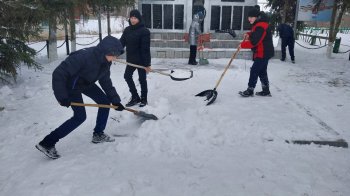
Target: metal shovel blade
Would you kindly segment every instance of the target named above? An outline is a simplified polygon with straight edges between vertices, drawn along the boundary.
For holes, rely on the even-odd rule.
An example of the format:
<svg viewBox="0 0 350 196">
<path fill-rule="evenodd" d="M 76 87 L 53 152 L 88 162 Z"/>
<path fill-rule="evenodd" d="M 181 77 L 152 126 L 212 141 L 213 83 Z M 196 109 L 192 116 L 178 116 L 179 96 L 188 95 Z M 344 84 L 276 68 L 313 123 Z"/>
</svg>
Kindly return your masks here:
<svg viewBox="0 0 350 196">
<path fill-rule="evenodd" d="M 206 90 L 196 95 L 197 96 L 202 97 L 206 97 L 206 100 L 204 101 L 208 101 L 207 105 L 209 105 L 213 103 L 216 99 L 218 94 L 216 90 Z"/>
<path fill-rule="evenodd" d="M 193 71 L 188 69 L 184 70 L 186 71 L 182 71 L 182 73 L 178 74 L 177 73 L 181 71 L 178 70 L 177 72 L 173 70 L 171 70 L 170 78 L 175 81 L 182 81 L 190 79 L 193 77 Z"/>
<path fill-rule="evenodd" d="M 142 111 L 136 111 L 138 112 L 134 112 L 134 114 L 143 118 L 147 120 L 158 120 L 158 119 L 155 115 L 146 113 Z"/>
</svg>

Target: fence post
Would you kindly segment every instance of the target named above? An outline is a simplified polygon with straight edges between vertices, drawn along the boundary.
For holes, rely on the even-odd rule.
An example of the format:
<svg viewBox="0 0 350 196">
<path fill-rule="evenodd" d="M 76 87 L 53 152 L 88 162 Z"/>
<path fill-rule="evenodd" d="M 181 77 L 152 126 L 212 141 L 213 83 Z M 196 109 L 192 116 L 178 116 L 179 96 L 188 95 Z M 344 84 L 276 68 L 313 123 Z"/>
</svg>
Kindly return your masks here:
<svg viewBox="0 0 350 196">
<path fill-rule="evenodd" d="M 66 48 L 66 52 L 68 56 L 70 53 L 69 45 L 69 41 L 68 34 L 66 34 L 65 36 Z"/>
<path fill-rule="evenodd" d="M 316 40 L 316 36 L 312 36 L 311 39 L 311 45 L 315 45 Z"/>
<path fill-rule="evenodd" d="M 336 38 L 333 49 L 333 53 L 338 53 L 339 51 L 340 44 L 341 40 L 341 38 Z"/>
<path fill-rule="evenodd" d="M 49 40 L 46 40 L 46 44 L 47 52 L 47 56 L 49 59 Z"/>
</svg>

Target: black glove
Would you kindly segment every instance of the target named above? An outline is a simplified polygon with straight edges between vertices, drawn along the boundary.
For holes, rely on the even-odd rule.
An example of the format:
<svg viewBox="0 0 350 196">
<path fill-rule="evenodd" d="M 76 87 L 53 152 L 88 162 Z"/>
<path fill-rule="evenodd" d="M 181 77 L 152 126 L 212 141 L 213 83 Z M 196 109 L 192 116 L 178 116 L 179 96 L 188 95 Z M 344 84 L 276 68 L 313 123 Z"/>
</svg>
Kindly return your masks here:
<svg viewBox="0 0 350 196">
<path fill-rule="evenodd" d="M 71 103 L 70 99 L 66 98 L 66 99 L 59 100 L 59 103 L 60 105 L 68 108 L 71 104 Z"/>
<path fill-rule="evenodd" d="M 120 103 L 113 103 L 111 104 L 118 107 L 114 110 L 121 111 L 122 111 L 126 108 Z"/>
</svg>

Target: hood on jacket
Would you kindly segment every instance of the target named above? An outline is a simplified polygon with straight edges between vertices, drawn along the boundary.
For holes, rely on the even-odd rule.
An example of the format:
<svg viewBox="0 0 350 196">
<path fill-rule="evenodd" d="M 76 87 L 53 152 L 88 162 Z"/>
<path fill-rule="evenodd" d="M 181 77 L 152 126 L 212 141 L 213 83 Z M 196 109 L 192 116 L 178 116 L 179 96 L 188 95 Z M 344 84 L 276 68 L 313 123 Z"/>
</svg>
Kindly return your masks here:
<svg viewBox="0 0 350 196">
<path fill-rule="evenodd" d="M 131 18 L 132 17 L 136 17 L 139 21 L 140 22 L 135 25 L 132 25 L 130 21 L 130 19 L 128 20 L 129 24 L 130 27 L 131 25 L 132 29 L 137 29 L 139 27 L 143 27 L 144 25 L 141 13 L 137 10 L 136 9 L 131 11 L 130 10 L 129 18 Z"/>
<path fill-rule="evenodd" d="M 112 36 L 106 36 L 97 46 L 97 47 L 103 54 L 104 55 L 119 56 L 123 54 L 124 52 L 123 47 L 120 41 L 116 38 Z"/>
<path fill-rule="evenodd" d="M 204 19 L 204 14 L 201 12 L 199 12 L 193 15 L 193 21 L 195 22 L 199 22 L 199 23 L 203 21 Z"/>
<path fill-rule="evenodd" d="M 265 12 L 261 11 L 258 17 L 257 22 L 265 22 L 269 23 L 270 21 L 269 17 Z"/>
</svg>

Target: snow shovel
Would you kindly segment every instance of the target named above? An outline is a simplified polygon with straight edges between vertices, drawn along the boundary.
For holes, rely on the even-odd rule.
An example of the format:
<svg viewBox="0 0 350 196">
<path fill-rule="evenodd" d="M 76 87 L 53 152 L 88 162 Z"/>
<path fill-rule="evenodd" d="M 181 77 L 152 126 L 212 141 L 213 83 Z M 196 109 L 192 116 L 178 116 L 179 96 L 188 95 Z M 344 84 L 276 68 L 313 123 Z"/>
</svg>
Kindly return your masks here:
<svg viewBox="0 0 350 196">
<path fill-rule="evenodd" d="M 178 71 L 177 72 L 172 69 L 170 74 L 162 71 L 160 70 L 166 70 L 164 69 L 152 69 L 151 72 L 156 73 L 163 75 L 168 76 L 173 80 L 177 81 L 181 81 L 189 79 L 193 77 L 193 71 L 189 69 L 178 69 Z M 128 62 L 122 61 L 117 59 L 113 61 L 128 65 L 134 67 L 143 69 L 147 69 L 145 67 L 140 65 L 134 64 Z M 184 74 L 185 76 L 185 77 L 183 76 Z M 180 71 L 181 70 L 183 71 Z"/>
<path fill-rule="evenodd" d="M 228 64 L 225 69 L 220 78 L 217 82 L 216 85 L 213 90 L 207 90 L 203 91 L 195 96 L 204 97 L 206 97 L 206 100 L 204 101 L 208 101 L 207 105 L 209 105 L 213 103 L 215 101 L 218 94 L 218 92 L 216 90 L 224 76 L 226 72 L 230 66 L 232 62 L 236 57 L 240 50 L 240 46 L 239 46 L 236 51 L 231 58 Z"/>
<path fill-rule="evenodd" d="M 155 115 L 146 113 L 142 111 L 138 111 L 130 108 L 125 108 L 125 110 L 126 110 L 133 113 L 137 116 L 143 117 L 144 119 L 149 120 L 158 120 L 158 119 Z M 87 106 L 92 107 L 107 108 L 111 108 L 115 109 L 119 107 L 117 106 L 112 105 L 98 104 L 91 104 L 81 103 L 71 102 L 71 106 Z"/>
</svg>

